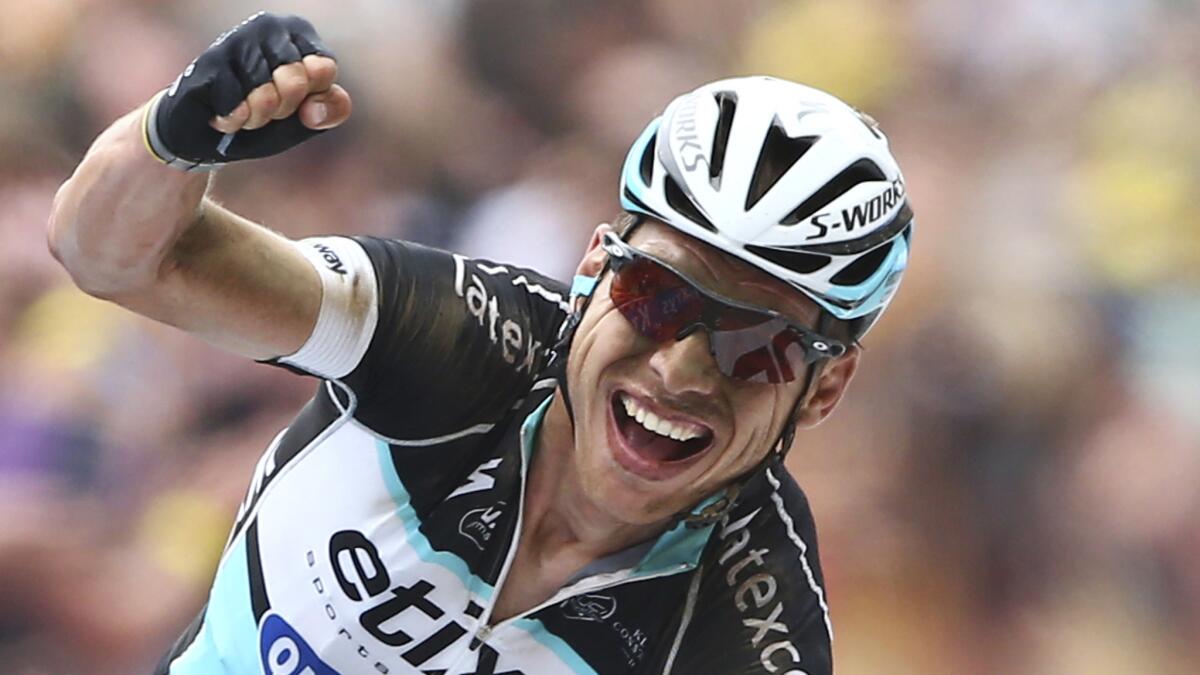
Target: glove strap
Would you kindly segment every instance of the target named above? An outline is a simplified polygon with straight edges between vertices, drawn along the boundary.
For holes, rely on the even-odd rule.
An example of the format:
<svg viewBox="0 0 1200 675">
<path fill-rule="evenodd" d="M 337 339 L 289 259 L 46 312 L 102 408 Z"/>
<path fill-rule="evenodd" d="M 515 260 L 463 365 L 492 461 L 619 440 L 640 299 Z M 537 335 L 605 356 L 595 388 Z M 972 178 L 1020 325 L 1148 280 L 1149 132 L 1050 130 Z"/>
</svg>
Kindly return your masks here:
<svg viewBox="0 0 1200 675">
<path fill-rule="evenodd" d="M 160 92 L 143 108 L 142 121 L 142 135 L 145 147 L 154 158 L 168 166 L 187 172 L 209 172 L 224 166 L 224 162 L 212 162 L 204 163 L 187 160 L 176 156 L 167 149 L 158 132 L 157 125 L 157 110 L 163 98 L 169 90 L 165 89 Z M 219 151 L 223 151 L 233 139 L 236 134 L 226 134 L 223 138 L 219 147 Z"/>
</svg>

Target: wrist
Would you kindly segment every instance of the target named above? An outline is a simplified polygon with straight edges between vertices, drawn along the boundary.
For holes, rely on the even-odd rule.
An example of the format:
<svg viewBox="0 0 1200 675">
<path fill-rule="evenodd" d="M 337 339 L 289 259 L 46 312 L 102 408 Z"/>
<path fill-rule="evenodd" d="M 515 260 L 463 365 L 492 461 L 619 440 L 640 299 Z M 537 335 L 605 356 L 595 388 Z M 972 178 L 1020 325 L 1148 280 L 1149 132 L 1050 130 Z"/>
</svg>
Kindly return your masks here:
<svg viewBox="0 0 1200 675">
<path fill-rule="evenodd" d="M 210 185 L 210 173 L 186 173 L 171 169 L 147 151 L 142 138 L 141 109 L 131 112 L 108 128 L 96 141 L 64 188 L 65 195 L 74 206 L 74 210 L 86 215 L 85 222 L 107 223 L 101 230 L 121 239 L 117 233 L 128 230 L 148 233 L 163 230 L 182 230 L 200 217 L 202 200 Z"/>
<path fill-rule="evenodd" d="M 139 134 L 144 149 L 158 162 L 172 168 L 187 172 L 211 172 L 221 167 L 224 163 L 214 162 L 204 163 L 180 158 L 169 150 L 161 135 L 158 122 L 158 109 L 170 89 L 164 89 L 151 98 L 140 110 L 139 123 Z M 234 134 L 225 134 L 222 143 L 228 143 Z"/>
</svg>

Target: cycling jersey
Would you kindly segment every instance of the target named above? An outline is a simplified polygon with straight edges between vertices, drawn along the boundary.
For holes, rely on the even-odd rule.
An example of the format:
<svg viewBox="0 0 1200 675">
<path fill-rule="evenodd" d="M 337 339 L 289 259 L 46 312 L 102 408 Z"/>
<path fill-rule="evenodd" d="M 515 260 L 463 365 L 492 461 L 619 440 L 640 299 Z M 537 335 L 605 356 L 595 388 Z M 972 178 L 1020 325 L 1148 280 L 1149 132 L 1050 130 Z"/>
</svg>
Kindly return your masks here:
<svg viewBox="0 0 1200 675">
<path fill-rule="evenodd" d="M 557 363 L 549 353 L 569 309 L 563 286 L 534 272 L 386 239 L 327 237 L 302 243 L 320 255 L 311 259 L 347 288 L 369 289 L 373 304 L 364 335 L 341 335 L 352 356 L 314 344 L 276 363 L 322 377 L 313 399 L 271 444 L 259 462 L 221 561 L 206 606 L 158 666 L 159 675 L 417 673 L 432 675 L 547 675 L 561 673 L 675 673 L 684 674 L 831 673 L 831 631 L 811 514 L 804 495 L 778 461 L 749 483 L 732 513 L 714 525 L 696 528 L 681 521 L 653 540 L 593 563 L 546 602 L 502 622 L 490 622 L 491 609 L 514 555 L 527 475 L 543 415 L 556 392 Z"/>
</svg>

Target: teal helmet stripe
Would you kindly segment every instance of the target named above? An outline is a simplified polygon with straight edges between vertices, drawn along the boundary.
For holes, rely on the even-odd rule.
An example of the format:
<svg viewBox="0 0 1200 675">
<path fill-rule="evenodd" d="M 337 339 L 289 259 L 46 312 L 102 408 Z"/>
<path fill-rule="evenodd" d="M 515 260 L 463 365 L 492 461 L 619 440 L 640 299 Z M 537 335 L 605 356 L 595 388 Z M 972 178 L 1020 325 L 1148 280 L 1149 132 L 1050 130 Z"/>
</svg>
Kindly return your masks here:
<svg viewBox="0 0 1200 675">
<path fill-rule="evenodd" d="M 897 272 L 902 272 L 907 264 L 907 245 L 903 239 L 898 239 L 890 244 L 891 249 L 875 271 L 860 283 L 853 285 L 833 285 L 828 294 L 833 300 L 848 303 L 861 303 L 865 299 L 874 296 L 883 285 L 887 278 Z"/>
<path fill-rule="evenodd" d="M 891 251 L 873 274 L 861 283 L 853 286 L 833 286 L 827 294 L 834 299 L 834 303 L 813 298 L 838 319 L 854 319 L 864 316 L 863 307 L 870 307 L 875 313 L 886 307 L 898 286 L 908 261 L 908 243 L 903 237 L 894 241 Z M 853 303 L 853 309 L 835 304 L 839 299 L 849 304 Z"/>
<path fill-rule="evenodd" d="M 655 142 L 655 137 L 661 124 L 661 117 L 654 119 L 643 131 L 634 143 L 626 157 L 622 172 L 621 183 L 623 187 L 621 197 L 621 204 L 625 210 L 661 218 L 662 216 L 646 204 L 646 194 L 651 187 L 642 180 L 640 165 L 649 144 Z"/>
</svg>

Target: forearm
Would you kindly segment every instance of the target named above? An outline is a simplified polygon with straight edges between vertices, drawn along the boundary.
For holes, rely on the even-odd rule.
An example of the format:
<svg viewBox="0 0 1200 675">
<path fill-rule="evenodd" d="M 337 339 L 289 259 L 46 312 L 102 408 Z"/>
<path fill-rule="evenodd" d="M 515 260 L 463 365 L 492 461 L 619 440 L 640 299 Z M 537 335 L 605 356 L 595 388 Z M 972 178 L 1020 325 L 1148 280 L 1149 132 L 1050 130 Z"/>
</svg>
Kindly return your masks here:
<svg viewBox="0 0 1200 675">
<path fill-rule="evenodd" d="M 159 162 L 157 155 L 183 166 L 210 166 L 279 154 L 324 130 L 338 126 L 351 115 L 349 94 L 334 82 L 338 68 L 310 24 L 301 18 L 258 13 L 226 33 L 193 61 L 144 121 L 142 108 L 120 119 L 99 136 L 79 166 L 56 194 L 48 225 L 48 246 L 82 290 L 251 358 L 265 359 L 292 354 L 303 346 L 316 327 L 324 296 L 319 271 L 327 263 L 283 236 L 205 200 L 209 174 L 183 172 Z M 264 49 L 281 49 L 282 63 L 270 71 L 261 57 Z M 153 154 L 146 146 L 143 121 L 158 141 Z"/>
<path fill-rule="evenodd" d="M 64 265 L 80 288 L 94 295 L 112 298 L 154 282 L 162 264 L 181 235 L 198 220 L 210 174 L 200 173 L 189 174 L 170 168 L 153 158 L 144 146 L 141 127 L 141 108 L 117 120 L 97 138 L 78 167 L 56 194 L 49 221 L 48 242 L 51 252 Z"/>
</svg>

